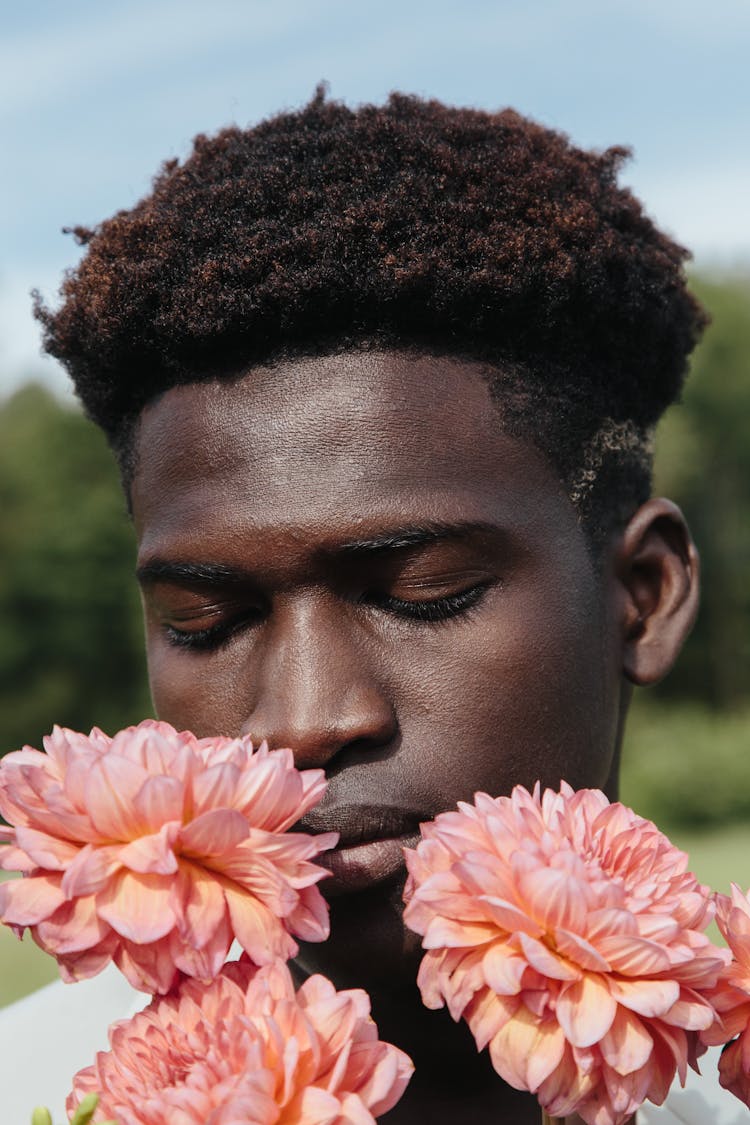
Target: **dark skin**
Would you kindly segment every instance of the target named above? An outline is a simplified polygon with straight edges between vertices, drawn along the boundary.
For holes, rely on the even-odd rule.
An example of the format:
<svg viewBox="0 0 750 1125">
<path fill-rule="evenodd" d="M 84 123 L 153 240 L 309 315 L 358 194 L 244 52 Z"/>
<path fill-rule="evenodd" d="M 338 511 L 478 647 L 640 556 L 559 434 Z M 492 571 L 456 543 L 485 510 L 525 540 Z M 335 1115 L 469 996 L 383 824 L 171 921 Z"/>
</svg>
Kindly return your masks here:
<svg viewBox="0 0 750 1125">
<path fill-rule="evenodd" d="M 291 361 L 223 383 L 188 385 L 168 392 L 144 411 L 138 437 L 138 463 L 132 491 L 153 698 L 159 717 L 199 735 L 241 733 L 294 749 L 299 767 L 323 767 L 331 780 L 321 812 L 305 827 L 357 833 L 366 822 L 373 847 L 343 849 L 329 886 L 331 941 L 301 950 L 300 969 L 325 972 L 340 987 L 367 987 L 382 1036 L 407 1049 L 418 1066 L 411 1087 L 387 1120 L 397 1123 L 539 1122 L 537 1102 L 501 1083 L 463 1025 L 422 1007 L 415 984 L 420 941 L 403 930 L 399 905 L 404 869 L 393 867 L 393 850 L 413 841 L 414 826 L 482 790 L 501 795 L 518 783 L 600 787 L 614 798 L 620 742 L 632 685 L 652 683 L 668 671 L 693 621 L 697 598 L 697 557 L 682 517 L 669 501 L 649 500 L 609 545 L 597 567 L 572 505 L 550 466 L 532 443 L 504 434 L 501 411 L 478 367 L 455 359 L 368 352 Z"/>
</svg>

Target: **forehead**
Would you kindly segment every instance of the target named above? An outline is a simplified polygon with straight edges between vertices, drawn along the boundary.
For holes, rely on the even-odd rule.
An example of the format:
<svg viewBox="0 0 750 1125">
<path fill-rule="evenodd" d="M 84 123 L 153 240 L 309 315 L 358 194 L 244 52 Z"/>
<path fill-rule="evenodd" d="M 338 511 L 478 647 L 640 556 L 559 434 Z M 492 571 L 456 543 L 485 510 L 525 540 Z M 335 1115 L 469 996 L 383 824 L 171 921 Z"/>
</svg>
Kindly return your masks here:
<svg viewBox="0 0 750 1125">
<path fill-rule="evenodd" d="M 177 548 L 197 530 L 226 538 L 241 529 L 269 536 L 290 534 L 315 543 L 417 521 L 474 520 L 543 528 L 551 535 L 578 532 L 574 509 L 544 458 L 531 443 L 504 434 L 501 413 L 492 397 L 488 381 L 477 366 L 452 359 L 388 352 L 349 354 L 297 360 L 254 371 L 230 381 L 186 385 L 169 391 L 145 410 L 139 431 L 133 507 L 142 550 Z"/>
</svg>

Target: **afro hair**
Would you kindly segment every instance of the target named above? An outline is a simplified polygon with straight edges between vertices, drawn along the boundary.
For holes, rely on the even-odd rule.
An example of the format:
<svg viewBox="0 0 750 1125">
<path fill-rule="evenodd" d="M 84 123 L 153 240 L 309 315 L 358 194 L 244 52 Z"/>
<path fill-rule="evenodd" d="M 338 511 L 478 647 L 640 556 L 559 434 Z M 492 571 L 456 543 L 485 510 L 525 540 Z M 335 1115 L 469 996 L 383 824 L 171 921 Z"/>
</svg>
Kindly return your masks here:
<svg viewBox="0 0 750 1125">
<path fill-rule="evenodd" d="M 191 156 L 164 164 L 148 197 L 93 229 L 74 228 L 88 252 L 65 278 L 57 311 L 36 302 L 48 352 L 63 362 L 90 417 L 104 429 L 128 478 L 137 415 L 152 398 L 175 385 L 236 375 L 283 358 L 366 347 L 393 347 L 480 361 L 488 368 L 505 426 L 532 439 L 548 457 L 590 529 L 605 529 L 648 495 L 650 484 L 650 431 L 667 405 L 678 397 L 691 351 L 706 320 L 686 287 L 683 265 L 687 252 L 657 230 L 631 192 L 617 185 L 617 171 L 628 150 L 582 151 L 562 135 L 508 110 L 490 113 L 394 93 L 384 106 L 349 107 L 328 99 L 322 86 L 304 109 L 275 116 L 250 129 L 228 127 L 212 137 L 197 136 Z"/>
</svg>

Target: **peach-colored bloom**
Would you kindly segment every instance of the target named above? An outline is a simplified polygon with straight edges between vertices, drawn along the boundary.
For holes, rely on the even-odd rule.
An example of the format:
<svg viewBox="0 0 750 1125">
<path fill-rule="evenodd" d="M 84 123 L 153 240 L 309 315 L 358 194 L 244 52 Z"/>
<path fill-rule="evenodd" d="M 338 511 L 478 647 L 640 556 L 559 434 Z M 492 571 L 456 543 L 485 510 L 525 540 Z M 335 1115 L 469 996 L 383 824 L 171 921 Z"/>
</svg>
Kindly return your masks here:
<svg viewBox="0 0 750 1125">
<path fill-rule="evenodd" d="M 418 979 L 424 1003 L 433 1009 L 447 1004 L 454 1019 L 466 1018 L 481 1051 L 488 1044 L 494 1069 L 514 1088 L 531 1091 L 550 1115 L 563 1117 L 576 1111 L 590 1125 L 621 1125 L 647 1098 L 661 1104 L 677 1071 L 684 1082 L 686 1065 L 701 1051 L 697 1033 L 715 1020 L 715 1011 L 702 993 L 714 985 L 727 956 L 702 933 L 714 914 L 710 894 L 687 870 L 687 859 L 652 824 L 595 790 L 574 791 L 564 783 L 559 792 L 515 788 L 510 798 L 482 795 L 422 827 L 422 840 L 415 851 L 407 852 L 406 923 L 423 937 L 424 955 Z"/>
<path fill-rule="evenodd" d="M 729 1044 L 722 1053 L 719 1065 L 720 1083 L 750 1107 L 750 902 L 737 885 L 732 884 L 731 896 L 717 895 L 717 924 L 734 957 L 722 973 L 718 986 L 711 998 L 722 1019 L 702 1033 L 702 1040 L 709 1045 Z"/>
<path fill-rule="evenodd" d="M 99 1053 L 94 1065 L 78 1073 L 66 1108 L 71 1114 L 84 1096 L 92 1091 L 101 1095 L 94 1122 L 113 1117 L 122 1125 L 319 1125 L 367 1125 L 391 1108 L 402 1095 L 414 1067 L 400 1049 L 379 1040 L 366 992 L 358 989 L 338 992 L 322 975 L 309 978 L 296 993 L 288 968 L 280 962 L 257 969 L 245 961 L 228 964 L 208 986 L 186 978 L 166 997 L 158 997 L 133 1019 L 115 1024 L 110 1030 L 110 1051 Z"/>
<path fill-rule="evenodd" d="M 110 738 L 95 728 L 89 736 L 58 728 L 44 740 L 46 755 L 29 747 L 6 756 L 0 766 L 0 811 L 14 827 L 0 830 L 0 868 L 22 871 L 25 877 L 0 885 L 0 919 L 21 934 L 28 926 L 36 942 L 57 959 L 64 979 L 71 981 L 97 974 L 112 958 L 133 986 L 149 992 L 167 992 L 179 972 L 208 981 L 220 970 L 235 937 L 257 965 L 294 955 L 298 947 L 291 934 L 315 942 L 328 936 L 328 909 L 315 883 L 327 873 L 309 860 L 336 842 L 336 833 L 316 836 L 286 832 L 298 818 L 320 800 L 326 784 L 322 770 L 295 770 L 291 750 L 254 749 L 249 738 L 198 738 L 150 719 Z"/>
</svg>

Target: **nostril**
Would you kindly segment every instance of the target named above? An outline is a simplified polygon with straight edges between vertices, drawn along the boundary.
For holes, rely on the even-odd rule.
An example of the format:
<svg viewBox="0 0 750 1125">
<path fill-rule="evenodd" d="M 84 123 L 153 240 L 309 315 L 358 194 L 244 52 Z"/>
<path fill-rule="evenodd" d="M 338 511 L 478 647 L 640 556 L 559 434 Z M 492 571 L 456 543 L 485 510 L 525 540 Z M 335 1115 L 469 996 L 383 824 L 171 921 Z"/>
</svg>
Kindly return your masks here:
<svg viewBox="0 0 750 1125">
<path fill-rule="evenodd" d="M 290 745 L 294 755 L 297 768 L 325 768 L 328 774 L 333 774 L 361 762 L 389 756 L 393 749 L 393 741 L 358 738 L 347 742 L 333 744 L 310 746 L 298 746 Z"/>
<path fill-rule="evenodd" d="M 243 724 L 242 733 L 251 737 L 256 745 L 265 740 L 272 749 L 286 747 L 292 750 L 298 768 L 327 768 L 334 759 L 342 758 L 342 765 L 366 758 L 392 747 L 398 732 L 398 725 L 393 710 L 389 707 L 358 714 L 340 715 L 338 720 L 324 727 L 319 724 L 284 721 L 280 718 L 276 722 L 263 721 L 263 717 L 256 712 Z"/>
</svg>

